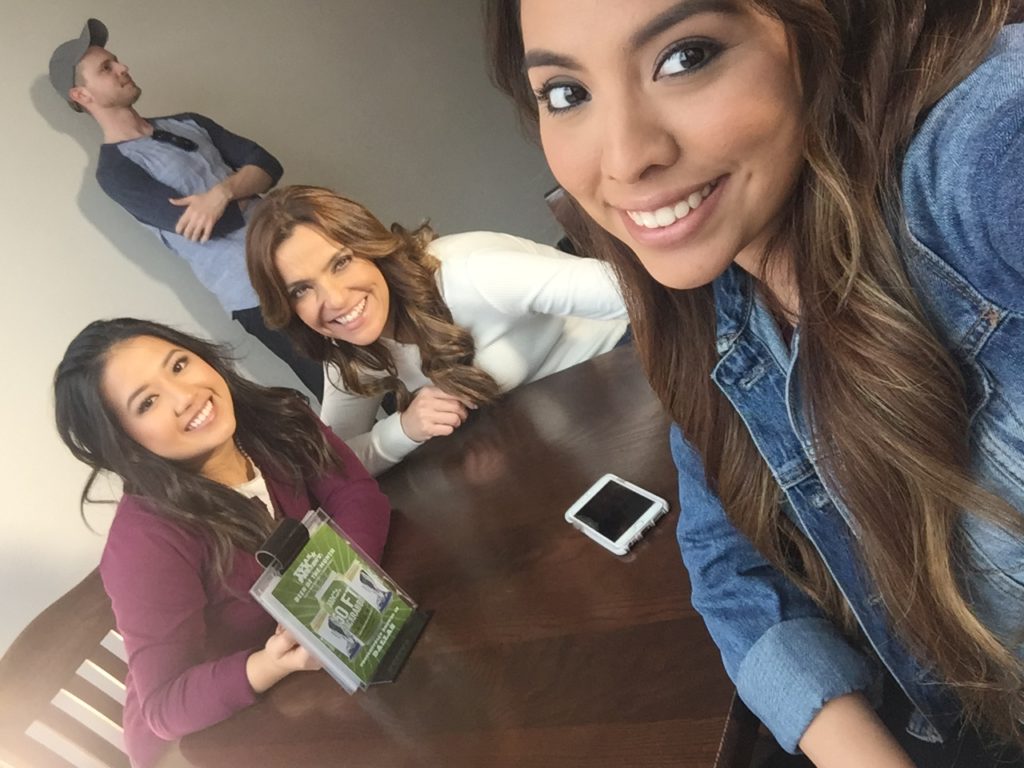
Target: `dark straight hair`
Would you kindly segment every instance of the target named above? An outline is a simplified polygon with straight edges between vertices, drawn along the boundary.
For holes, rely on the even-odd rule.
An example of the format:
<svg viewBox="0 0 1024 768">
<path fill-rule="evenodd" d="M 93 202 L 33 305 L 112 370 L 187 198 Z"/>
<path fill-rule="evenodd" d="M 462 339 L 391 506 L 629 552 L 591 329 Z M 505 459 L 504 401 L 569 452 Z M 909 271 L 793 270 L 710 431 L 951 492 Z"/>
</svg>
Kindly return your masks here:
<svg viewBox="0 0 1024 768">
<path fill-rule="evenodd" d="M 142 336 L 159 338 L 199 357 L 223 377 L 232 396 L 237 425 L 236 440 L 263 470 L 299 486 L 326 471 L 342 469 L 342 464 L 321 431 L 321 424 L 300 394 L 291 389 L 262 387 L 237 374 L 227 349 L 155 322 L 126 318 L 92 322 L 72 340 L 54 375 L 55 416 L 58 433 L 69 450 L 92 470 L 80 496 L 83 516 L 92 486 L 100 472 L 111 472 L 122 479 L 125 493 L 139 497 L 152 512 L 209 537 L 213 548 L 214 569 L 222 578 L 235 547 L 253 553 L 271 531 L 273 521 L 263 508 L 225 485 L 203 477 L 189 467 L 153 453 L 129 437 L 101 392 L 102 378 L 111 349 L 122 343 Z"/>
</svg>

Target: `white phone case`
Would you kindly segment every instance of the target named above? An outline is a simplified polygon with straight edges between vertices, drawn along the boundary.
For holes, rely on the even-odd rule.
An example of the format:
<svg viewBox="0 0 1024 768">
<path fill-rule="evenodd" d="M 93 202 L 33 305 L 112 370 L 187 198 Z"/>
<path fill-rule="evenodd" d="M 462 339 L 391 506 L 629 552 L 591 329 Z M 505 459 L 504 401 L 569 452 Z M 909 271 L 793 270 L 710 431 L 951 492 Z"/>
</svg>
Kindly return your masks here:
<svg viewBox="0 0 1024 768">
<path fill-rule="evenodd" d="M 604 475 L 587 490 L 565 513 L 565 520 L 604 548 L 619 556 L 625 555 L 629 550 L 658 519 L 668 511 L 668 503 L 662 498 L 613 474 L 609 473 Z M 648 508 L 614 541 L 605 536 L 588 524 L 577 518 L 578 514 L 596 494 L 610 482 L 618 483 L 639 496 L 651 502 Z"/>
</svg>

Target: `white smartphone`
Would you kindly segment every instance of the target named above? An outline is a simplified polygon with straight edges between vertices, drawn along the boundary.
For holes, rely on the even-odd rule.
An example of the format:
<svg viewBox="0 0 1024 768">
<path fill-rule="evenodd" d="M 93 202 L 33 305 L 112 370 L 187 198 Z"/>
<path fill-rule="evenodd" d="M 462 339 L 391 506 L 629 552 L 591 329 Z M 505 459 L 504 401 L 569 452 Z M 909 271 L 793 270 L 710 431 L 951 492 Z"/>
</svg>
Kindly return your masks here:
<svg viewBox="0 0 1024 768">
<path fill-rule="evenodd" d="M 625 555 L 631 547 L 668 509 L 667 502 L 654 494 L 612 474 L 605 474 L 580 497 L 565 513 L 565 520 L 606 549 L 617 555 Z"/>
</svg>

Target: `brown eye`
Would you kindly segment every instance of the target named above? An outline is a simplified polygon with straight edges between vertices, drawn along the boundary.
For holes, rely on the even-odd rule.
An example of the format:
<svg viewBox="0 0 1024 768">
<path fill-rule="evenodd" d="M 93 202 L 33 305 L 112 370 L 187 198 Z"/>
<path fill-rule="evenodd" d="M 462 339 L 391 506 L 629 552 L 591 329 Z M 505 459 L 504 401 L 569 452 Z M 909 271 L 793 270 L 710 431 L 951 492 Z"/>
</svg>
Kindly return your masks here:
<svg viewBox="0 0 1024 768">
<path fill-rule="evenodd" d="M 554 114 L 572 109 L 588 101 L 590 97 L 586 89 L 581 85 L 574 83 L 550 83 L 544 85 L 537 93 L 538 100 L 545 105 L 549 113 Z"/>
<path fill-rule="evenodd" d="M 659 62 L 654 76 L 655 80 L 665 77 L 682 74 L 700 68 L 713 58 L 718 52 L 718 47 L 708 42 L 685 41 L 671 48 Z"/>
</svg>

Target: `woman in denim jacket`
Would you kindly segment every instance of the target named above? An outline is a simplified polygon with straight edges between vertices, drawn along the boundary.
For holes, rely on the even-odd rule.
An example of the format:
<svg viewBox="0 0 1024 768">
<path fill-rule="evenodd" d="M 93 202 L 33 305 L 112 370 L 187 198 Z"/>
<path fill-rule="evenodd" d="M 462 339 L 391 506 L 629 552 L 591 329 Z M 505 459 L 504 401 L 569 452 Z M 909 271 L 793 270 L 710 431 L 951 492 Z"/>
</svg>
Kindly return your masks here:
<svg viewBox="0 0 1024 768">
<path fill-rule="evenodd" d="M 550 166 L 581 214 L 577 240 L 614 263 L 623 283 L 637 345 L 653 386 L 677 423 L 670 439 L 679 474 L 681 510 L 678 534 L 694 597 L 741 696 L 789 752 L 801 749 L 817 766 L 913 766 L 907 750 L 949 766 L 961 725 L 993 744 L 1022 744 L 1024 603 L 1024 201 L 1024 27 L 1008 25 L 1010 0 L 602 0 L 531 0 L 492 0 L 488 8 L 494 78 L 537 127 Z M 886 723 L 875 711 L 886 680 Z M 954 764 L 980 766 L 987 758 L 977 755 Z M 906 729 L 934 748 L 904 738 Z"/>
</svg>

